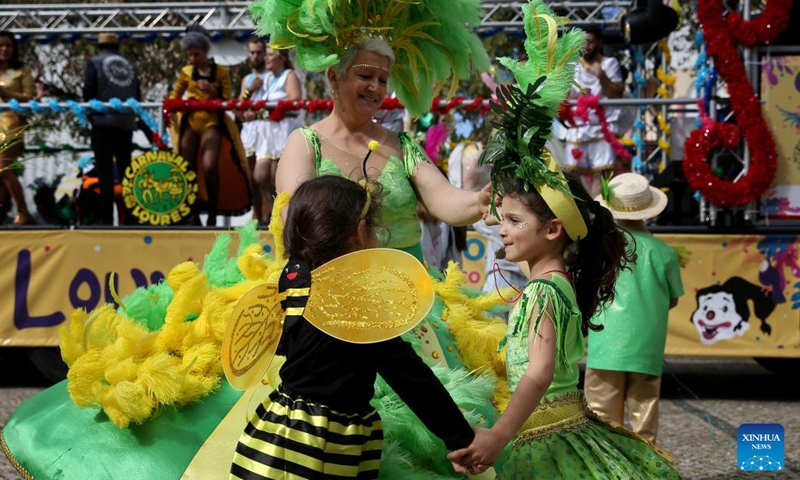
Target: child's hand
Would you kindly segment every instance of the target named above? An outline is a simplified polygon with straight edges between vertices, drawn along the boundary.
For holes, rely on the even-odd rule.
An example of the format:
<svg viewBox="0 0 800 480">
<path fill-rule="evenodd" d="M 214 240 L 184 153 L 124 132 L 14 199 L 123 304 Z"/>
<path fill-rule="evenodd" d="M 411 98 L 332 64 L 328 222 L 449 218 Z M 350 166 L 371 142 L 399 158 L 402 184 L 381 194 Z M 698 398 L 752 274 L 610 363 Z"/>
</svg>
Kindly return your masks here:
<svg viewBox="0 0 800 480">
<path fill-rule="evenodd" d="M 488 469 L 489 465 L 478 464 L 468 467 L 466 467 L 454 461 L 450 463 L 452 463 L 454 469 L 457 473 L 473 475 L 477 475 L 482 473 Z"/>
<path fill-rule="evenodd" d="M 469 469 L 458 462 L 457 461 L 453 461 L 451 460 L 452 465 L 454 469 L 457 473 L 463 474 L 467 474 L 469 473 Z M 450 458 L 449 456 L 448 454 L 448 458 Z"/>
<path fill-rule="evenodd" d="M 466 470 L 470 470 L 474 474 L 480 473 L 493 465 L 495 461 L 506 445 L 507 439 L 503 438 L 491 429 L 479 427 L 475 427 L 475 437 L 472 443 L 466 448 L 454 451 L 448 454 L 448 459 L 455 464 L 462 466 L 463 470 L 455 469 L 460 473 L 466 473 Z"/>
</svg>

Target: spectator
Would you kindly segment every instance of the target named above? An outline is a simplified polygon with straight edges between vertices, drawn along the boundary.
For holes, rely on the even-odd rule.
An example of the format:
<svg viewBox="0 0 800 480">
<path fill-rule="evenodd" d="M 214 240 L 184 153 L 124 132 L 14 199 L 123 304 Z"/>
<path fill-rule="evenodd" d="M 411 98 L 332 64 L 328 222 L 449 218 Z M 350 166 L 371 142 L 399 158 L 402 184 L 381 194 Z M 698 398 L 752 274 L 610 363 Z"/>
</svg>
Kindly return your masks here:
<svg viewBox="0 0 800 480">
<path fill-rule="evenodd" d="M 585 381 L 585 394 L 589 407 L 605 419 L 622 424 L 626 406 L 632 430 L 650 441 L 655 442 L 658 426 L 659 398 L 669 310 L 676 306 L 683 291 L 678 258 L 674 250 L 647 231 L 645 220 L 657 216 L 667 205 L 667 197 L 663 192 L 649 185 L 648 180 L 640 175 L 630 173 L 617 176 L 609 182 L 609 187 L 597 200 L 611 211 L 617 224 L 624 230 L 635 250 L 637 262 L 621 272 L 616 282 L 614 302 L 593 320 L 605 328 L 600 331 L 588 331 L 588 357 Z"/>
<path fill-rule="evenodd" d="M 278 161 L 289 134 L 302 125 L 296 111 L 284 112 L 284 118 L 277 121 L 272 121 L 267 110 L 258 115 L 251 112 L 245 112 L 245 121 L 250 121 L 243 127 L 242 142 L 253 146 L 255 159 L 251 163 L 253 170 L 254 199 L 255 211 L 260 224 L 268 225 L 275 192 L 275 177 Z M 250 54 L 249 59 L 255 72 L 243 80 L 241 98 L 274 102 L 282 100 L 295 100 L 302 97 L 302 87 L 289 59 L 288 50 L 275 50 L 265 47 L 263 40 L 257 37 L 250 40 L 248 47 Z M 261 69 L 257 75 L 255 63 L 259 60 L 257 52 L 262 52 L 261 61 Z"/>
<path fill-rule="evenodd" d="M 93 113 L 90 118 L 92 123 L 91 144 L 94 154 L 96 171 L 100 187 L 99 217 L 95 222 L 104 225 L 113 225 L 114 191 L 115 179 L 121 179 L 130 165 L 133 148 L 132 141 L 133 133 L 137 127 L 136 116 L 132 113 Z M 120 55 L 118 37 L 113 33 L 99 33 L 97 43 L 100 53 L 90 59 L 86 69 L 82 95 L 85 101 L 95 99 L 105 102 L 113 98 L 124 100 L 131 98 L 138 100 L 141 98 L 137 67 L 129 60 Z M 118 206 L 119 223 L 136 224 L 134 217 Z"/>
<path fill-rule="evenodd" d="M 607 142 L 603 134 L 600 121 L 595 112 L 591 112 L 586 122 L 576 118 L 576 124 L 567 130 L 565 155 L 563 159 L 563 169 L 582 175 L 583 184 L 594 198 L 600 193 L 601 177 L 613 169 L 616 157 L 613 147 Z M 575 98 L 582 95 L 597 95 L 601 100 L 619 98 L 623 97 L 624 85 L 620 63 L 613 57 L 605 57 L 602 52 L 603 43 L 601 29 L 595 26 L 582 27 L 586 35 L 586 46 L 576 70 L 575 81 L 570 97 Z M 617 125 L 620 115 L 620 109 L 615 107 L 605 107 L 605 113 L 609 128 L 613 132 L 619 134 Z"/>
<path fill-rule="evenodd" d="M 15 169 L 10 167 L 23 156 L 25 151 L 24 140 L 21 133 L 26 124 L 26 118 L 11 110 L 0 112 L 0 135 L 3 139 L 0 146 L 11 138 L 16 137 L 5 149 L 0 148 L 0 177 L 17 207 L 17 215 L 13 221 L 13 225 L 27 225 L 35 223 L 26 203 L 23 190 Z M 21 102 L 25 102 L 33 99 L 36 93 L 33 77 L 29 68 L 23 65 L 19 58 L 19 51 L 16 39 L 10 31 L 0 31 L 0 102 L 4 103 L 13 99 Z"/>
<path fill-rule="evenodd" d="M 252 69 L 251 73 L 242 79 L 239 98 L 245 100 L 257 101 L 265 99 L 266 90 L 264 86 L 269 72 L 266 68 L 265 61 L 266 46 L 262 38 L 253 35 L 248 42 L 248 62 Z M 266 120 L 263 119 L 264 113 L 251 110 L 246 110 L 239 115 L 243 123 L 241 130 L 241 138 L 250 169 L 254 171 L 258 157 L 265 155 L 265 143 L 266 139 L 264 135 Z M 269 211 L 265 211 L 262 196 L 254 178 L 253 187 L 253 217 L 262 225 L 266 223 L 265 217 L 269 215 Z"/>
</svg>

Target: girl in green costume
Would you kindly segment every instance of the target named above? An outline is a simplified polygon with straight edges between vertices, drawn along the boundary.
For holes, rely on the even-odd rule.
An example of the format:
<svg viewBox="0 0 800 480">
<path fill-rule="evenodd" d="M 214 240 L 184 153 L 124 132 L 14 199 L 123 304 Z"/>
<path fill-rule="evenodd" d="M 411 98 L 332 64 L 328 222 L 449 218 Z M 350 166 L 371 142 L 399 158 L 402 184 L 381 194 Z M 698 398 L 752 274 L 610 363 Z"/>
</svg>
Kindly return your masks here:
<svg viewBox="0 0 800 480">
<path fill-rule="evenodd" d="M 506 257 L 512 261 L 527 261 L 531 279 L 510 316 L 505 345 L 507 352 L 507 372 L 511 401 L 484 441 L 478 440 L 466 449 L 450 454 L 452 460 L 469 465 L 492 465 L 510 441 L 511 449 L 496 465 L 498 479 L 568 478 L 607 479 L 681 479 L 664 452 L 620 426 L 602 421 L 587 408 L 584 396 L 577 386 L 579 374 L 578 363 L 584 352 L 583 330 L 599 328 L 589 321 L 598 307 L 613 300 L 613 286 L 618 273 L 631 258 L 625 237 L 614 225 L 610 212 L 591 199 L 579 183 L 570 180 L 569 185 L 587 227 L 587 234 L 577 242 L 570 238 L 561 218 L 557 217 L 536 189 L 526 192 L 522 180 L 515 179 L 506 185 L 501 207 L 502 219 L 500 234 L 504 241 Z"/>
<path fill-rule="evenodd" d="M 499 87 L 498 130 L 486 148 L 480 162 L 492 165 L 492 185 L 500 197 L 501 236 L 507 260 L 528 263 L 530 278 L 510 316 L 504 345 L 507 357 L 507 379 L 512 396 L 501 416 L 485 435 L 478 435 L 471 446 L 448 455 L 461 472 L 479 472 L 496 462 L 498 480 L 557 479 L 680 479 L 665 452 L 619 425 L 603 422 L 587 408 L 585 398 L 577 386 L 586 332 L 603 328 L 590 322 L 595 313 L 613 301 L 617 274 L 637 257 L 608 210 L 592 199 L 578 181 L 566 179 L 552 155 L 545 147 L 555 112 L 569 89 L 576 59 L 583 47 L 583 33 L 574 30 L 558 40 L 558 21 L 542 1 L 537 0 L 524 9 L 528 61 L 524 65 L 506 58 L 500 61 L 513 71 L 520 86 Z"/>
</svg>

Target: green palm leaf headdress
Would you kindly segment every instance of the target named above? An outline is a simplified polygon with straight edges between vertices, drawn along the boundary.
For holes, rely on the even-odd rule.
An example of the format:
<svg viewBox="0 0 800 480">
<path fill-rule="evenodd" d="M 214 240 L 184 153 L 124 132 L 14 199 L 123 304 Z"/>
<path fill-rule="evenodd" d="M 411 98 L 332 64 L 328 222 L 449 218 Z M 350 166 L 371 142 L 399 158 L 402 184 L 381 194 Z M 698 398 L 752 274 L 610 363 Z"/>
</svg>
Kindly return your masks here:
<svg viewBox="0 0 800 480">
<path fill-rule="evenodd" d="M 481 17 L 480 0 L 258 0 L 250 8 L 259 33 L 270 37 L 270 46 L 277 49 L 295 48 L 297 64 L 303 70 L 315 72 L 323 71 L 336 64 L 347 50 L 364 39 L 377 38 L 385 41 L 395 52 L 395 62 L 390 73 L 390 82 L 400 100 L 414 116 L 419 116 L 427 112 L 436 93 L 450 79 L 449 95 L 454 94 L 461 79 L 469 76 L 473 68 L 480 71 L 488 68 L 489 60 L 482 43 L 475 32 Z"/>
<path fill-rule="evenodd" d="M 498 118 L 492 122 L 496 129 L 481 156 L 480 163 L 492 165 L 492 191 L 496 194 L 507 178 L 521 178 L 527 191 L 536 188 L 555 215 L 562 220 L 570 238 L 577 240 L 586 236 L 587 228 L 559 166 L 545 146 L 547 139 L 551 136 L 552 124 L 559 107 L 570 90 L 574 78 L 575 66 L 584 47 L 584 33 L 574 29 L 558 38 L 558 28 L 566 23 L 564 19 L 556 18 L 551 10 L 540 0 L 536 0 L 523 8 L 526 37 L 524 44 L 528 59 L 524 62 L 502 57 L 499 62 L 514 74 L 517 84 L 500 86 L 497 90 L 498 102 L 491 107 Z M 492 212 L 497 214 L 493 196 Z"/>
</svg>

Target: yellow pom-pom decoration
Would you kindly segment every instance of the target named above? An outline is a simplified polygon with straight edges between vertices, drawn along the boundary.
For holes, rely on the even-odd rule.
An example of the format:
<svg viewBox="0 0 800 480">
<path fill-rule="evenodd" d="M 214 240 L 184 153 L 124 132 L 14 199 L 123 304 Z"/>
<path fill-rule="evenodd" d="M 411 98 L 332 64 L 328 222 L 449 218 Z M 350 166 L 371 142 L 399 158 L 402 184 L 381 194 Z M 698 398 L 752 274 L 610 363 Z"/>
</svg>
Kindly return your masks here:
<svg viewBox="0 0 800 480">
<path fill-rule="evenodd" d="M 371 152 L 377 151 L 380 147 L 380 143 L 375 140 L 371 140 L 368 144 L 368 147 Z"/>
</svg>

